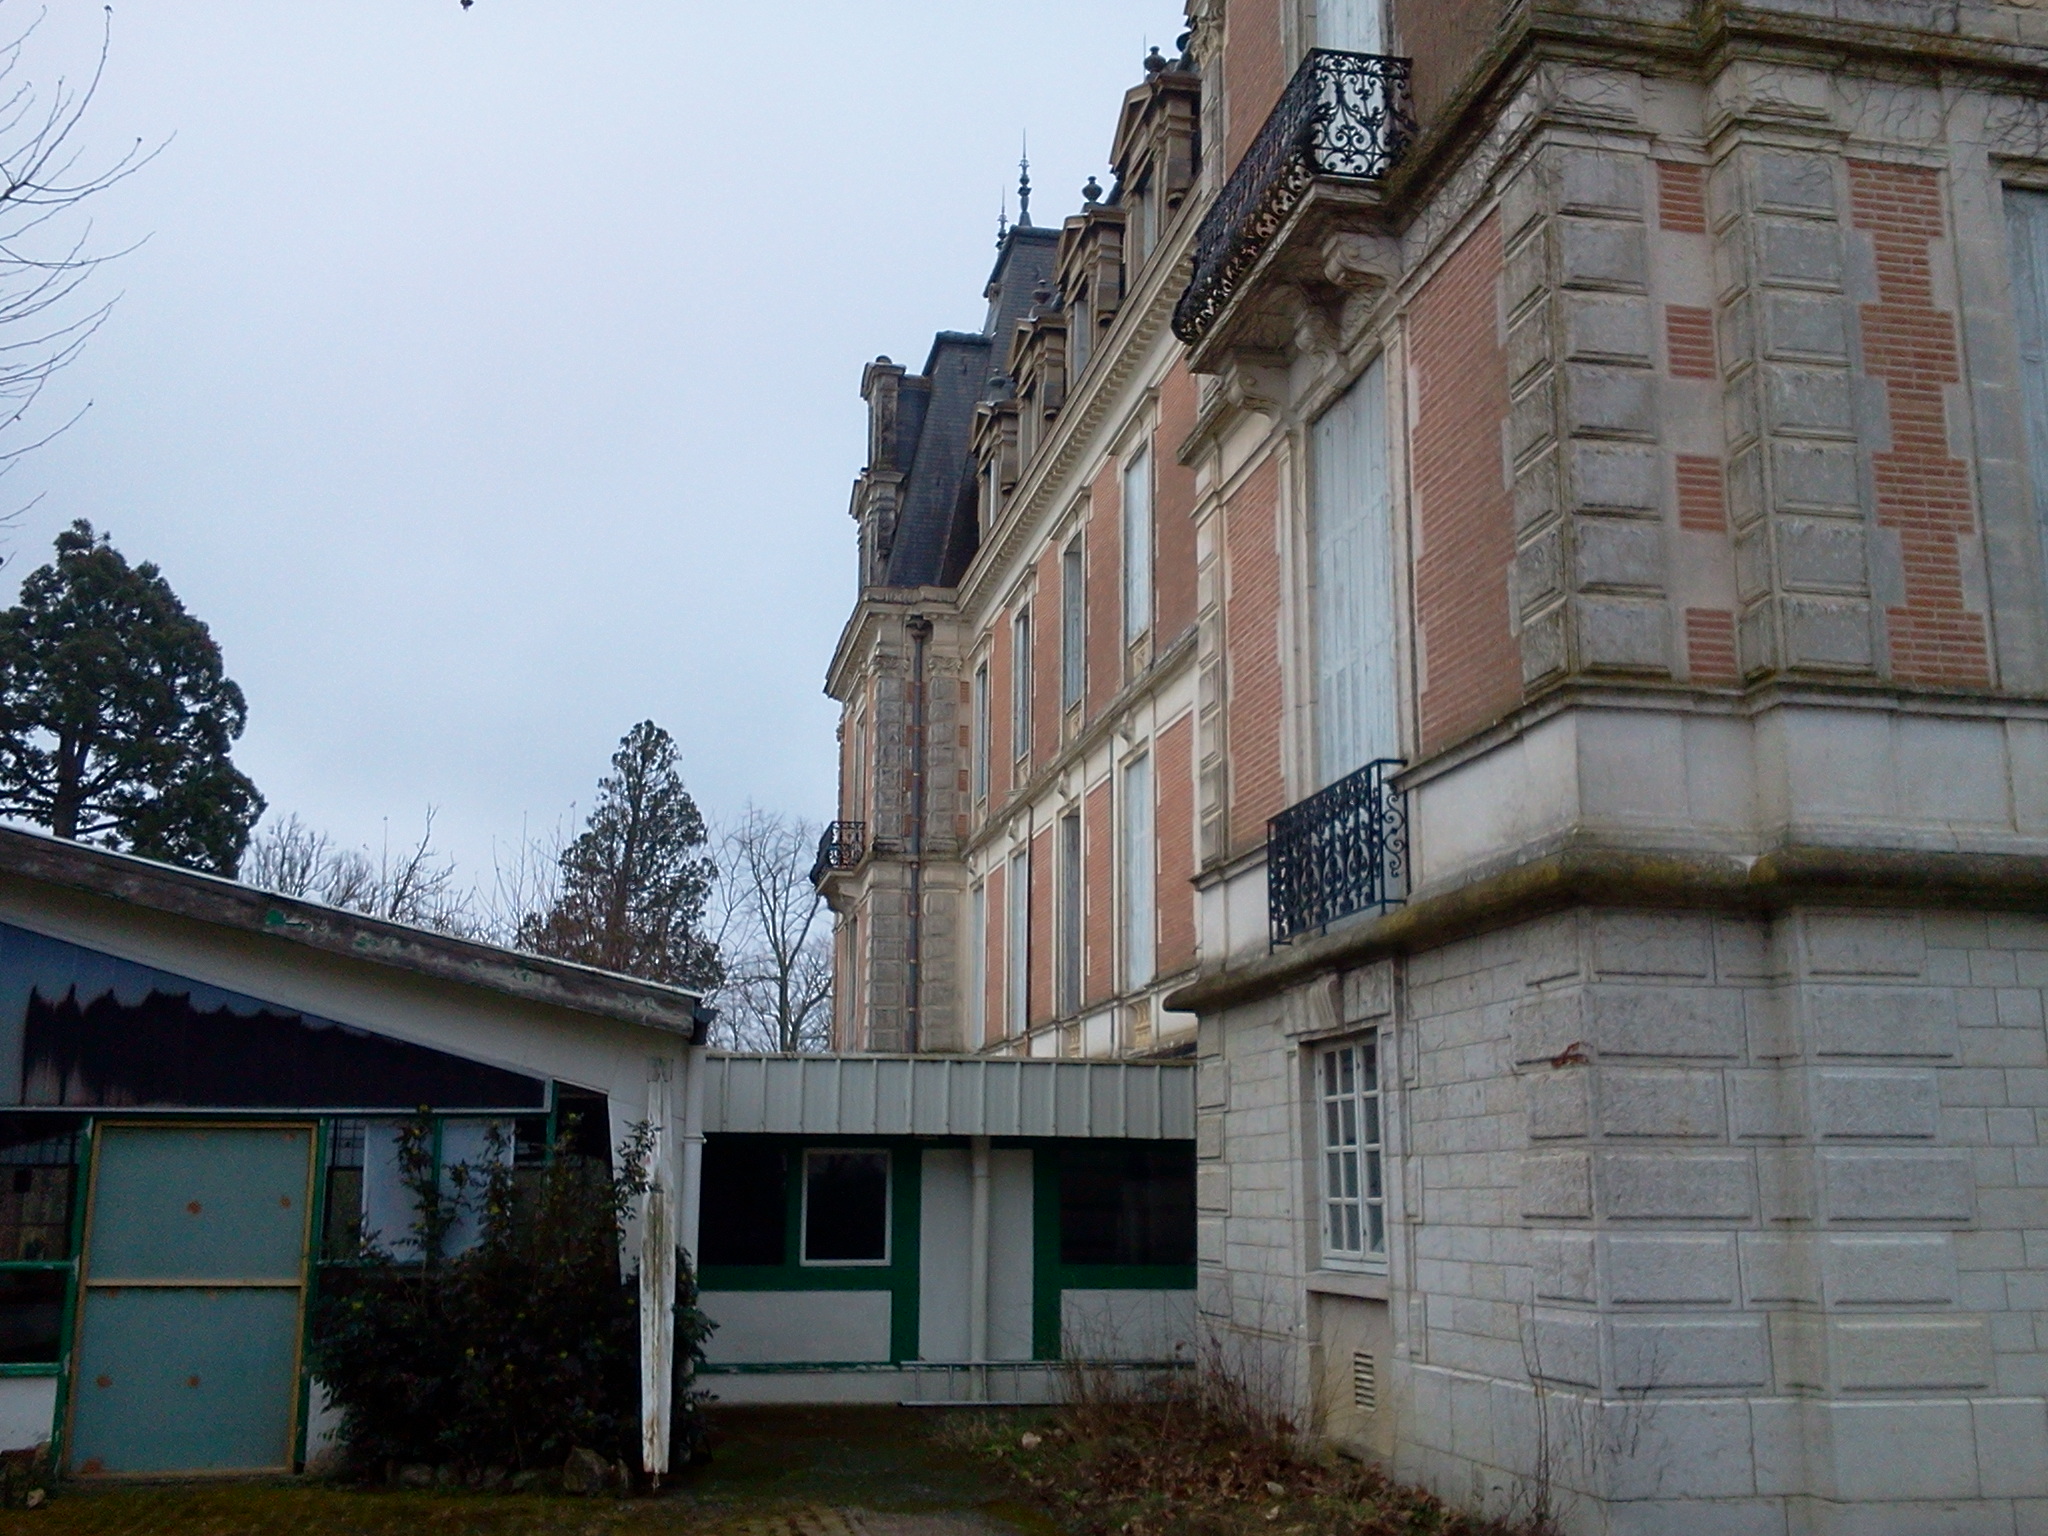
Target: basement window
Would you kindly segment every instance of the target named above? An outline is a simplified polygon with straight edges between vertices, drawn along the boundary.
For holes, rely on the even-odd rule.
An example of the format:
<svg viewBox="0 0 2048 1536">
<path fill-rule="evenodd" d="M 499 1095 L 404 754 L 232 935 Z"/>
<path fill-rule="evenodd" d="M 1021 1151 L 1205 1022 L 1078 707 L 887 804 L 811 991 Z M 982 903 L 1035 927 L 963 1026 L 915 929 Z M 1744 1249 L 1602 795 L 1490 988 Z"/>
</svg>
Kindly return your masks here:
<svg viewBox="0 0 2048 1536">
<path fill-rule="evenodd" d="M 807 1265 L 886 1265 L 889 1261 L 890 1154 L 885 1150 L 813 1149 L 806 1150 L 804 1168 L 803 1263 Z"/>
</svg>

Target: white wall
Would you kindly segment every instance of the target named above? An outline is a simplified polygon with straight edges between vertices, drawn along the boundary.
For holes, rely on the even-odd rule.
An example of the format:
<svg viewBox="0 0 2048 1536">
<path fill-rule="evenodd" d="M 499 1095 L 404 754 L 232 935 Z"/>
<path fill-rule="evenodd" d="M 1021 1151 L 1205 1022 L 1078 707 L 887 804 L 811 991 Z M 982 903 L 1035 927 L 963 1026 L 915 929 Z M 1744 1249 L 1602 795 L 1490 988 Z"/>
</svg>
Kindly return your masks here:
<svg viewBox="0 0 2048 1536">
<path fill-rule="evenodd" d="M 702 1292 L 700 1306 L 707 1317 L 719 1325 L 706 1346 L 707 1363 L 718 1365 L 755 1364 L 886 1362 L 890 1359 L 891 1292 L 829 1291 Z"/>
</svg>

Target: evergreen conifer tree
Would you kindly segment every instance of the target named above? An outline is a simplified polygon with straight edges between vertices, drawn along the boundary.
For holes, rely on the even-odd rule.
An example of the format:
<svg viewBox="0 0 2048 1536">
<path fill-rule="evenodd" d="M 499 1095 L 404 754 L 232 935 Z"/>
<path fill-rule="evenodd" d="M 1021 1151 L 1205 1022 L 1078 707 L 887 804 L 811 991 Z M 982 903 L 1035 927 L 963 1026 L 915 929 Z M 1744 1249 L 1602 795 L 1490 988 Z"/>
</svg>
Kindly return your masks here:
<svg viewBox="0 0 2048 1536">
<path fill-rule="evenodd" d="M 221 651 L 205 624 L 189 614 L 152 562 L 134 566 L 81 519 L 56 536 L 56 559 L 25 578 L 17 605 L 0 615 L 0 812 L 44 826 L 60 836 L 91 841 L 212 872 L 233 875 L 264 803 L 254 784 L 233 765 L 228 752 L 247 722 L 244 695 L 225 674 Z"/>
</svg>

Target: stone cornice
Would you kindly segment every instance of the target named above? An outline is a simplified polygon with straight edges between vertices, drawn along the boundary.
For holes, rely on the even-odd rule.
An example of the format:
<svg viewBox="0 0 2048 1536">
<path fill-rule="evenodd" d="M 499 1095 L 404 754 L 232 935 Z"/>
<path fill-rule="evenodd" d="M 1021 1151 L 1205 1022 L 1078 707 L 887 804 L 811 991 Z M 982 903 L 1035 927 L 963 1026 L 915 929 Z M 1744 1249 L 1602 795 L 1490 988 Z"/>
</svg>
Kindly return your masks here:
<svg viewBox="0 0 2048 1536">
<path fill-rule="evenodd" d="M 1342 929 L 1233 965 L 1219 966 L 1164 999 L 1170 1009 L 1210 1013 L 1277 993 L 1325 972 L 1440 946 L 1453 940 L 1576 906 L 1686 908 L 1762 914 L 1801 905 L 2027 911 L 2048 909 L 2048 856 L 1867 849 L 1789 844 L 1755 857 L 1614 846 L 1583 838 Z"/>
<path fill-rule="evenodd" d="M 860 642 L 875 620 L 891 616 L 902 617 L 913 611 L 923 611 L 936 616 L 951 616 L 955 610 L 955 590 L 935 587 L 898 588 L 872 587 L 863 590 L 843 627 L 826 674 L 823 692 L 843 704 L 853 674 L 863 664 L 860 658 L 866 647 Z"/>
</svg>

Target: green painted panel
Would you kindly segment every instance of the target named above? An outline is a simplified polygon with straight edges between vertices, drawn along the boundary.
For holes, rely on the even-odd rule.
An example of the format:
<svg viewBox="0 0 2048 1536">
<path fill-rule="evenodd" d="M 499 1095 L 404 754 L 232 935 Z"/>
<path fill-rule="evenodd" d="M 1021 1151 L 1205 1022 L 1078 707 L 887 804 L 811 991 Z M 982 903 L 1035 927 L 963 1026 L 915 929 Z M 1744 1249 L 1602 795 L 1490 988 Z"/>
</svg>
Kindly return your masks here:
<svg viewBox="0 0 2048 1536">
<path fill-rule="evenodd" d="M 303 1270 L 312 1128 L 198 1128 L 105 1125 L 100 1131 L 89 1260 L 92 1280 L 275 1280 L 297 1283 Z"/>
<path fill-rule="evenodd" d="M 120 1473 L 283 1469 L 289 1466 L 301 1297 L 298 1289 L 153 1287 L 127 1289 L 94 1287 L 87 1293 L 77 1357 L 69 1463 L 73 1471 Z"/>
</svg>

